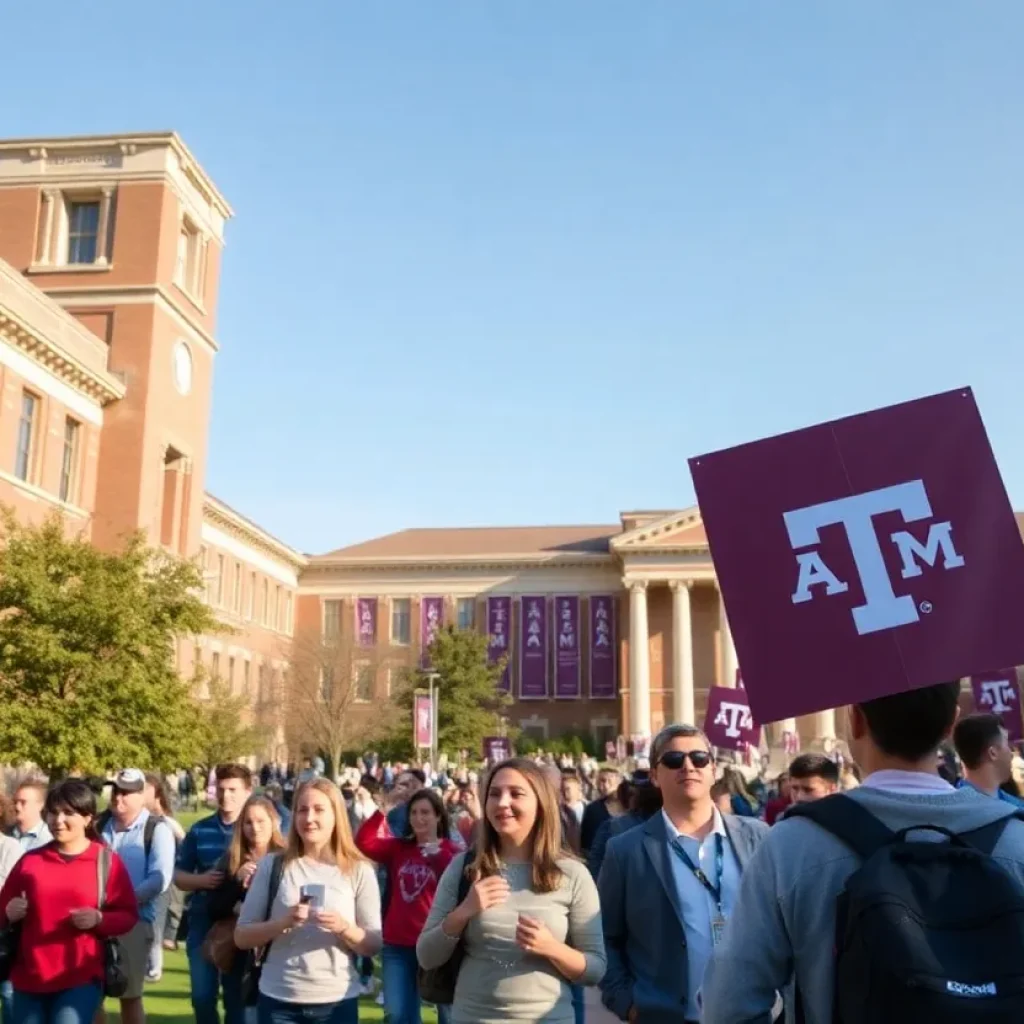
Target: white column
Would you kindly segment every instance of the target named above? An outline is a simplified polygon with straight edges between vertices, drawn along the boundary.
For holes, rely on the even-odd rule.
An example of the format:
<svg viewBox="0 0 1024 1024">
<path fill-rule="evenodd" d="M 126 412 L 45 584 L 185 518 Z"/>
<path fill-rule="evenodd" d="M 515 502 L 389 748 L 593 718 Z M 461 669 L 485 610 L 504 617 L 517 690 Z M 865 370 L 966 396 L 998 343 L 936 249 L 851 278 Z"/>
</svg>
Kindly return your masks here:
<svg viewBox="0 0 1024 1024">
<path fill-rule="evenodd" d="M 735 686 L 738 665 L 737 656 L 723 601 L 720 594 L 720 635 L 722 679 L 719 685 L 731 688 Z"/>
<path fill-rule="evenodd" d="M 113 188 L 108 186 L 102 189 L 98 220 L 96 259 L 97 264 L 104 265 L 109 261 L 107 256 L 111 207 Z"/>
<path fill-rule="evenodd" d="M 691 602 L 690 595 L 692 584 L 686 581 L 674 580 L 670 584 L 673 596 L 673 669 L 674 717 L 676 723 L 695 724 L 695 705 L 692 638 Z"/>
<path fill-rule="evenodd" d="M 630 734 L 649 736 L 651 724 L 648 620 L 646 582 L 631 582 L 630 586 L 630 644 L 629 649 L 630 687 Z"/>
<path fill-rule="evenodd" d="M 38 261 L 41 265 L 47 266 L 52 263 L 55 201 L 58 193 L 51 189 L 44 189 L 43 194 L 43 219 L 41 244 Z"/>
<path fill-rule="evenodd" d="M 834 709 L 829 709 L 818 712 L 816 716 L 815 727 L 816 736 L 814 738 L 819 741 L 832 740 L 836 739 L 836 732 L 835 713 Z"/>
</svg>

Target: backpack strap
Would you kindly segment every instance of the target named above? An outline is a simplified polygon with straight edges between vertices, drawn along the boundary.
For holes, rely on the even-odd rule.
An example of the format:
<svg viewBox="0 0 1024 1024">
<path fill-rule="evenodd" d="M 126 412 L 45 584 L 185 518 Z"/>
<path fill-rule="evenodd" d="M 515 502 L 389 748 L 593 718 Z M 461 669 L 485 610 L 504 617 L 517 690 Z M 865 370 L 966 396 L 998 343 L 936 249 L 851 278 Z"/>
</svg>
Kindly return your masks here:
<svg viewBox="0 0 1024 1024">
<path fill-rule="evenodd" d="M 1024 821 L 1024 810 L 1016 809 L 1011 815 L 997 820 L 977 829 L 958 834 L 958 838 L 966 842 L 972 847 L 987 856 L 992 856 L 993 852 L 1009 822 L 1015 820 Z"/>
<path fill-rule="evenodd" d="M 468 867 L 475 859 L 476 853 L 475 848 L 471 846 L 465 852 L 463 863 L 463 868 L 459 877 L 457 893 L 457 901 L 456 906 L 462 903 L 468 895 L 471 884 L 468 876 L 466 872 Z"/>
<path fill-rule="evenodd" d="M 862 859 L 867 859 L 878 850 L 892 842 L 896 835 L 857 800 L 844 794 L 835 794 L 813 802 L 795 804 L 788 808 L 784 816 L 787 820 L 791 818 L 807 818 L 846 844 Z"/>
<path fill-rule="evenodd" d="M 268 887 L 268 896 L 267 909 L 264 920 L 269 920 L 272 912 L 272 908 L 280 887 L 284 868 L 284 859 L 282 854 L 272 854 L 273 859 Z"/>
<path fill-rule="evenodd" d="M 111 869 L 112 854 L 109 848 L 105 845 L 101 845 L 99 852 L 97 864 L 98 882 L 98 900 L 97 909 L 102 912 L 106 899 L 107 885 Z"/>
</svg>

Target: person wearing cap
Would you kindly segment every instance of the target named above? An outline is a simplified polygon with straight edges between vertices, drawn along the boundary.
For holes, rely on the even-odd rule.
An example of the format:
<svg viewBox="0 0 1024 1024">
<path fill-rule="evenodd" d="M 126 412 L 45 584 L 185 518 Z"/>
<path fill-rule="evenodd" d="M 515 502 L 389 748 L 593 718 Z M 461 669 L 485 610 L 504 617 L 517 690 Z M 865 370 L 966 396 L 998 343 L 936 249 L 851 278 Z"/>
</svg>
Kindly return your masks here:
<svg viewBox="0 0 1024 1024">
<path fill-rule="evenodd" d="M 139 919 L 134 928 L 120 939 L 123 965 L 128 981 L 126 993 L 121 999 L 121 1021 L 125 1024 L 141 1024 L 145 1019 L 142 997 L 152 942 L 158 899 L 169 887 L 173 878 L 176 845 L 174 834 L 166 822 L 158 818 L 147 828 L 151 815 L 146 806 L 146 776 L 137 768 L 126 768 L 116 773 L 112 785 L 110 811 L 98 821 L 100 839 L 121 858 L 130 878 L 138 905 Z"/>
</svg>

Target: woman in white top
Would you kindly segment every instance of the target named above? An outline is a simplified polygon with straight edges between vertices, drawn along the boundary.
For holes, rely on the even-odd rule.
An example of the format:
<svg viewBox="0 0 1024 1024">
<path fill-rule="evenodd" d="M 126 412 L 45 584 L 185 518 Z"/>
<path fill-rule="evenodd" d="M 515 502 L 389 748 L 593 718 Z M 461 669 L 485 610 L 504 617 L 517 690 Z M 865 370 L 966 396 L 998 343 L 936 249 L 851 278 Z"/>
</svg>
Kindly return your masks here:
<svg viewBox="0 0 1024 1024">
<path fill-rule="evenodd" d="M 298 1024 L 311 1021 L 326 1024 L 357 1024 L 360 984 L 354 958 L 375 955 L 381 947 L 380 893 L 375 871 L 355 847 L 342 797 L 336 785 L 323 777 L 302 785 L 295 798 L 295 812 L 289 836 L 279 888 L 270 906 L 270 876 L 276 856 L 265 857 L 254 875 L 234 932 L 236 945 L 242 950 L 266 947 L 259 987 L 258 1018 L 261 1024 Z"/>
</svg>

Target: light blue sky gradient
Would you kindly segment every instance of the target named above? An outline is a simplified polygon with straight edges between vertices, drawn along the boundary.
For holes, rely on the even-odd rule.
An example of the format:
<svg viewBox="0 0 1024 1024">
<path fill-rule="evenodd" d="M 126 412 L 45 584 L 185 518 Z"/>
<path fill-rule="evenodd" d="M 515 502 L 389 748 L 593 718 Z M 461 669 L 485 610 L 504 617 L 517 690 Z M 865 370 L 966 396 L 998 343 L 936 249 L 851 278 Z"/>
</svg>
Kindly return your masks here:
<svg viewBox="0 0 1024 1024">
<path fill-rule="evenodd" d="M 176 128 L 236 209 L 224 262 L 208 489 L 298 547 L 317 552 L 408 526 L 614 521 L 620 509 L 683 507 L 693 499 L 686 456 L 965 383 L 975 387 L 1012 499 L 1024 506 L 1022 367 L 1024 5 L 1017 0 L 847 0 L 838 3 L 516 0 L 154 4 L 62 2 L 5 9 L 1 134 L 11 136 Z"/>
</svg>

